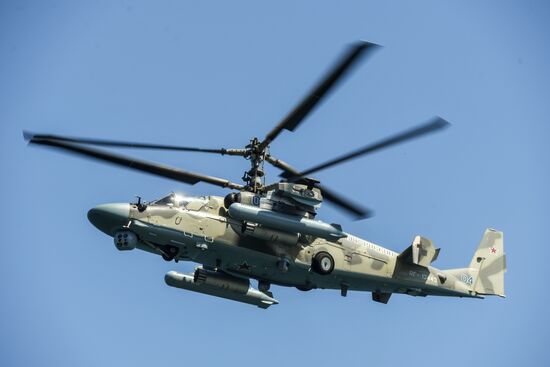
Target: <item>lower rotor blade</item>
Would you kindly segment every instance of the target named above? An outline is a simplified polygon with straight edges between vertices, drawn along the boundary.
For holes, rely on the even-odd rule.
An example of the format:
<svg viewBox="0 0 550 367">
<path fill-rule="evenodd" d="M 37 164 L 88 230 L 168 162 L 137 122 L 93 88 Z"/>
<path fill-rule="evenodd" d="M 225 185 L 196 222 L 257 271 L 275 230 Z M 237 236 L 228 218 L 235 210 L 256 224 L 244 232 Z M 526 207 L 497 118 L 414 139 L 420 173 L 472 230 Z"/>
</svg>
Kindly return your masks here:
<svg viewBox="0 0 550 367">
<path fill-rule="evenodd" d="M 321 191 L 324 199 L 330 202 L 353 216 L 355 220 L 359 220 L 369 218 L 374 216 L 374 212 L 371 210 L 361 206 L 346 199 L 332 191 L 328 189 L 324 186 L 318 184 L 316 185 Z"/>
<path fill-rule="evenodd" d="M 362 206 L 342 197 L 331 190 L 317 183 L 314 186 L 320 189 L 325 200 L 337 206 L 337 207 L 353 217 L 357 220 L 368 218 L 374 216 L 374 212 Z M 293 176 L 300 176 L 300 173 L 294 168 L 287 163 L 276 158 L 268 154 L 265 159 L 268 162 L 274 166 Z"/>
<path fill-rule="evenodd" d="M 193 185 L 199 182 L 205 182 L 213 185 L 235 189 L 243 189 L 242 185 L 236 184 L 224 179 L 219 178 L 186 171 L 171 167 L 155 163 L 115 154 L 105 151 L 88 148 L 77 144 L 28 135 L 24 137 L 32 144 L 48 146 L 56 148 L 124 167 L 171 179 L 177 181 Z"/>
</svg>

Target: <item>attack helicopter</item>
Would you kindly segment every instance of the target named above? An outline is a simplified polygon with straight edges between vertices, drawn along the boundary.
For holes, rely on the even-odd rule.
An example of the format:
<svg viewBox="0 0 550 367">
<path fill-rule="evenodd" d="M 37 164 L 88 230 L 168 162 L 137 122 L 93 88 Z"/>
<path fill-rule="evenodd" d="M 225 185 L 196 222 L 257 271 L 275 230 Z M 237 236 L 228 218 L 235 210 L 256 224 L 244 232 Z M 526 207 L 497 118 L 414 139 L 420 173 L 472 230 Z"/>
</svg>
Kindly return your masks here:
<svg viewBox="0 0 550 367">
<path fill-rule="evenodd" d="M 172 270 L 165 275 L 165 284 L 174 287 L 224 298 L 265 308 L 278 303 L 270 291 L 271 284 L 293 287 L 303 291 L 315 289 L 337 289 L 345 297 L 348 290 L 372 292 L 373 301 L 386 304 L 394 293 L 415 296 L 441 296 L 482 298 L 486 295 L 504 296 L 504 274 L 506 266 L 502 232 L 487 228 L 469 265 L 465 268 L 441 270 L 430 265 L 437 259 L 439 251 L 429 239 L 418 235 L 403 252 L 397 253 L 344 231 L 340 225 L 316 220 L 317 210 L 323 202 L 332 204 L 359 220 L 373 215 L 372 211 L 345 198 L 313 178 L 312 174 L 345 162 L 446 128 L 450 124 L 438 116 L 421 125 L 301 171 L 271 154 L 270 146 L 283 130 L 294 131 L 360 60 L 373 53 L 380 46 L 362 41 L 351 45 L 331 69 L 301 102 L 261 140 L 255 137 L 242 149 L 215 149 L 38 134 L 23 133 L 29 144 L 51 147 L 86 157 L 192 185 L 201 182 L 233 190 L 224 197 L 216 196 L 188 197 L 172 193 L 160 199 L 146 202 L 138 198 L 136 202 L 103 204 L 89 210 L 88 219 L 97 228 L 113 238 L 116 248 L 121 251 L 137 249 L 161 256 L 166 261 L 190 261 L 199 264 L 191 275 Z M 219 178 L 125 156 L 89 146 L 118 148 L 151 149 L 239 156 L 249 161 L 250 169 L 244 173 L 242 184 Z M 281 170 L 281 180 L 266 185 L 265 162 Z M 257 289 L 251 285 L 251 280 L 257 280 Z"/>
</svg>

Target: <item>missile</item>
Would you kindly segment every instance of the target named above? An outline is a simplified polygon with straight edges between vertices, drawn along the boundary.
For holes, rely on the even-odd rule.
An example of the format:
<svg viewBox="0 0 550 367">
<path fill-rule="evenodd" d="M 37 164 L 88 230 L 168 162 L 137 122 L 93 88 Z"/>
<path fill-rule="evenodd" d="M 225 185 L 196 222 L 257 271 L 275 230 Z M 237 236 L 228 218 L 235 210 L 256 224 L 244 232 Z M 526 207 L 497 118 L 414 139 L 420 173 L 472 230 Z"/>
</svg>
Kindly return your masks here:
<svg viewBox="0 0 550 367">
<path fill-rule="evenodd" d="M 324 238 L 333 241 L 347 236 L 338 225 L 330 224 L 319 221 L 291 215 L 276 212 L 249 205 L 237 203 L 233 203 L 229 208 L 229 215 L 233 218 L 238 220 L 247 221 L 260 224 L 264 226 L 288 232 L 300 233 Z"/>
<path fill-rule="evenodd" d="M 167 285 L 178 288 L 228 299 L 253 305 L 265 309 L 274 304 L 278 304 L 278 301 L 269 295 L 251 287 L 248 280 L 235 277 L 217 271 L 213 271 L 197 268 L 194 274 L 185 274 L 174 271 L 167 272 L 165 276 L 165 281 Z"/>
</svg>

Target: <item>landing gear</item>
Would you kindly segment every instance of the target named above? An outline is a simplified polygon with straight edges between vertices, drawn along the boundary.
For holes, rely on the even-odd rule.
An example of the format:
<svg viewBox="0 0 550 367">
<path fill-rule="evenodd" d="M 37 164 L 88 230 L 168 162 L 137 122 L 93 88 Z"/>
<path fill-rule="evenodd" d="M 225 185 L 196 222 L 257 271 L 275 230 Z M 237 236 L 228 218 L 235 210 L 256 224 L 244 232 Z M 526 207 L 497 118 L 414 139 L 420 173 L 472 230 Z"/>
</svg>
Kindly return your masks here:
<svg viewBox="0 0 550 367">
<path fill-rule="evenodd" d="M 270 283 L 266 281 L 261 280 L 259 281 L 258 282 L 258 290 L 262 292 L 265 292 L 269 291 L 271 283 L 270 285 Z"/>
<path fill-rule="evenodd" d="M 162 256 L 164 260 L 169 262 L 173 260 L 175 260 L 174 259 L 178 253 L 179 249 L 177 247 L 171 246 L 165 246 L 163 250 Z"/>
<path fill-rule="evenodd" d="M 334 267 L 334 259 L 329 253 L 325 252 L 320 252 L 313 257 L 312 265 L 312 269 L 319 274 L 324 275 L 328 275 L 333 271 Z"/>
</svg>

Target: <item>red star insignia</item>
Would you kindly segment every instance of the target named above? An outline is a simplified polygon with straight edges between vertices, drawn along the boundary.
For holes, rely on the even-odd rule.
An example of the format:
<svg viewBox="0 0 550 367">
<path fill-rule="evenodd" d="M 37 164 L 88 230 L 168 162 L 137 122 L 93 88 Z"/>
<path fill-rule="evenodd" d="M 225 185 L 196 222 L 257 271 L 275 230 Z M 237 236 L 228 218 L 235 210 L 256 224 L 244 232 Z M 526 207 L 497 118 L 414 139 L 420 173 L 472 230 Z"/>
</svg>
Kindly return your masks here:
<svg viewBox="0 0 550 367">
<path fill-rule="evenodd" d="M 496 254 L 497 250 L 495 247 L 491 247 L 490 250 L 491 254 Z"/>
<path fill-rule="evenodd" d="M 241 270 L 250 271 L 251 267 L 246 261 L 244 262 L 243 263 L 238 265 L 238 270 Z"/>
</svg>

